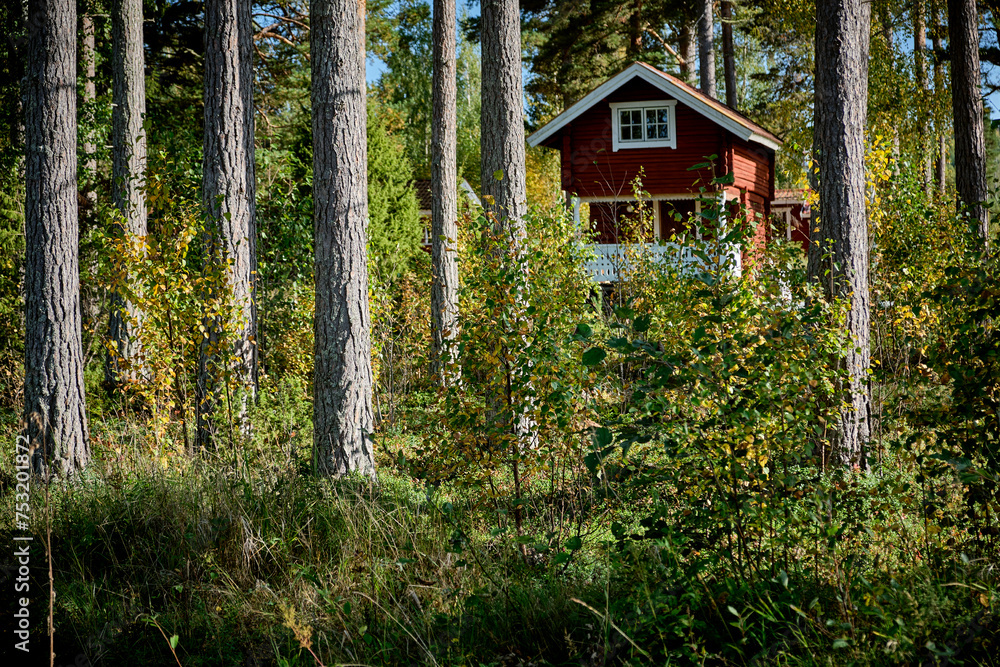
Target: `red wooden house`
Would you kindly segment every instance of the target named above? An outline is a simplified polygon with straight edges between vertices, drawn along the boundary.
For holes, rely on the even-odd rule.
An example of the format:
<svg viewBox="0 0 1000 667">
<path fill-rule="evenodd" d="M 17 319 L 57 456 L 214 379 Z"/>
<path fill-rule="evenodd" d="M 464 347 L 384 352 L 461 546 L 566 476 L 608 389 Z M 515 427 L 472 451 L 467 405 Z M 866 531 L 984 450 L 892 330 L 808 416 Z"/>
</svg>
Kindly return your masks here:
<svg viewBox="0 0 1000 667">
<path fill-rule="evenodd" d="M 777 231 L 783 234 L 787 241 L 798 243 L 807 253 L 809 244 L 811 209 L 807 196 L 807 189 L 782 189 L 775 191 L 774 198 L 772 202 L 772 216 L 775 221 Z"/>
<path fill-rule="evenodd" d="M 653 250 L 667 256 L 679 250 L 668 241 L 675 235 L 712 233 L 688 222 L 688 216 L 699 211 L 706 196 L 721 203 L 724 210 L 733 210 L 732 202 L 739 202 L 752 221 L 754 236 L 760 244 L 766 237 L 774 184 L 775 150 L 781 146 L 781 140 L 743 115 L 680 80 L 640 61 L 614 76 L 529 137 L 529 144 L 561 150 L 561 186 L 572 199 L 577 217 L 582 203 L 589 204 L 591 228 L 597 233 L 597 264 L 590 268 L 600 282 L 616 281 L 615 257 L 627 216 L 634 210 L 633 182 L 639 175 L 653 220 Z M 733 173 L 733 183 L 724 187 L 712 186 L 713 169 L 690 170 L 713 155 L 715 176 Z M 734 269 L 740 270 L 743 257 L 737 256 Z"/>
</svg>

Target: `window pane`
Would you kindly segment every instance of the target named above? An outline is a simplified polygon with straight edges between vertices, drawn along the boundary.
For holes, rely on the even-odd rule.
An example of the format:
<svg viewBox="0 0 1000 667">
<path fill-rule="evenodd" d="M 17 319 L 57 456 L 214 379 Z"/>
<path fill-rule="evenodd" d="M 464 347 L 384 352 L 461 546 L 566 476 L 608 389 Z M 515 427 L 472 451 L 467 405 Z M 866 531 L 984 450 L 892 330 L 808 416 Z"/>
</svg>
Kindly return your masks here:
<svg viewBox="0 0 1000 667">
<path fill-rule="evenodd" d="M 657 110 L 659 124 L 669 124 L 669 108 L 661 108 Z"/>
<path fill-rule="evenodd" d="M 642 110 L 637 109 L 631 111 L 631 123 L 637 125 L 642 125 Z"/>
<path fill-rule="evenodd" d="M 626 141 L 631 140 L 632 136 L 631 131 L 631 126 L 629 125 L 623 124 L 620 129 L 620 135 L 621 140 L 625 140 Z"/>
<path fill-rule="evenodd" d="M 659 131 L 658 138 L 665 139 L 669 139 L 669 125 L 665 124 L 658 126 Z"/>
</svg>

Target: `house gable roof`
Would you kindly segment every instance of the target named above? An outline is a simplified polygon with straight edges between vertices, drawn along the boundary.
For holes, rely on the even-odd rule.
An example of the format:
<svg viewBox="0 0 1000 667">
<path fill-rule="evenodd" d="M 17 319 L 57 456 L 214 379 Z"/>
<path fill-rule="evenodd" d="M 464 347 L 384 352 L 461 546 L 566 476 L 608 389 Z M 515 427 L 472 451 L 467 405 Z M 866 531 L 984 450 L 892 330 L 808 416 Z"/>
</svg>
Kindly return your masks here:
<svg viewBox="0 0 1000 667">
<path fill-rule="evenodd" d="M 776 151 L 783 143 L 778 137 L 724 104 L 702 93 L 688 84 L 643 62 L 636 62 L 624 70 L 606 81 L 529 137 L 527 142 L 534 148 L 554 135 L 561 129 L 632 79 L 640 78 L 675 98 L 680 102 L 746 141 L 759 144 Z"/>
</svg>

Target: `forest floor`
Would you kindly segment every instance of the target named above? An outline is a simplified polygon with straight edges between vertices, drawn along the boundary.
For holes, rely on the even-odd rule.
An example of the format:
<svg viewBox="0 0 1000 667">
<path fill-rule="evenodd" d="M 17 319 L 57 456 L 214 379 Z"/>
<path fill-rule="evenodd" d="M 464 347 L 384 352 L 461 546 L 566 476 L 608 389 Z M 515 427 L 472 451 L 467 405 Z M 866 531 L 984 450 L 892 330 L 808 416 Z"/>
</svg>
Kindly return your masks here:
<svg viewBox="0 0 1000 667">
<path fill-rule="evenodd" d="M 801 535 L 756 538 L 741 547 L 738 532 L 752 529 L 731 514 L 729 523 L 697 530 L 697 512 L 687 508 L 691 529 L 665 533 L 650 513 L 682 502 L 684 494 L 660 498 L 651 489 L 611 491 L 595 477 L 586 488 L 563 488 L 557 495 L 540 485 L 514 506 L 520 526 L 489 493 L 421 482 L 402 461 L 414 452 L 414 439 L 403 434 L 381 438 L 379 479 L 318 480 L 311 472 L 309 432 L 287 431 L 283 440 L 189 458 L 169 438 L 156 445 L 142 425 L 106 418 L 93 424 L 94 462 L 77 481 L 34 486 L 32 493 L 32 655 L 46 665 L 48 574 L 44 565 L 52 556 L 56 665 L 366 665 L 847 664 L 994 664 L 1000 643 L 998 577 L 986 540 L 971 540 L 942 513 L 929 523 L 908 474 L 857 473 L 802 499 Z M 865 520 L 863 529 L 822 518 L 822 495 L 837 487 Z M 14 514 L 15 472 L 6 461 L 0 475 L 4 513 Z M 869 504 L 895 495 L 893 506 Z M 12 545 L 13 531 L 5 527 L 3 540 Z"/>
</svg>

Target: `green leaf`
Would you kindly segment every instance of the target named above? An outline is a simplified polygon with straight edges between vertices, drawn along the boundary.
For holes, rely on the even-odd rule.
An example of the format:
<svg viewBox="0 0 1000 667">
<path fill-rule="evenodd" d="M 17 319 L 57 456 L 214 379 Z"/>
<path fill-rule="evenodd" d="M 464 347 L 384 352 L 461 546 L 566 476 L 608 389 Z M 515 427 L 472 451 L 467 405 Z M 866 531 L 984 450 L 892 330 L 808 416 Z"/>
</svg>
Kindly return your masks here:
<svg viewBox="0 0 1000 667">
<path fill-rule="evenodd" d="M 834 641 L 833 646 L 834 649 L 838 649 L 845 648 L 849 646 L 849 641 L 843 638 L 839 638 Z"/>
<path fill-rule="evenodd" d="M 636 318 L 633 323 L 633 327 L 634 331 L 638 333 L 642 333 L 648 330 L 650 326 L 651 322 L 651 315 L 645 314 Z"/>
<path fill-rule="evenodd" d="M 171 636 L 169 640 L 170 645 L 171 649 L 175 649 L 179 642 L 179 636 L 175 634 L 175 635 Z"/>
<path fill-rule="evenodd" d="M 578 324 L 574 333 L 574 338 L 581 340 L 585 340 L 589 339 L 592 334 L 592 328 L 585 323 Z"/>
<path fill-rule="evenodd" d="M 565 547 L 573 551 L 578 550 L 582 547 L 582 539 L 578 536 L 574 536 L 565 542 Z"/>
<path fill-rule="evenodd" d="M 602 348 L 594 347 L 585 352 L 582 357 L 582 363 L 586 366 L 594 366 L 602 362 L 606 358 L 606 353 Z"/>
<path fill-rule="evenodd" d="M 612 440 L 612 435 L 609 429 L 603 427 L 599 427 L 594 432 L 594 443 L 597 448 L 604 448 L 611 444 Z"/>
<path fill-rule="evenodd" d="M 493 178 L 498 181 L 502 181 L 504 174 L 503 169 L 497 169 L 493 174 Z"/>
</svg>

